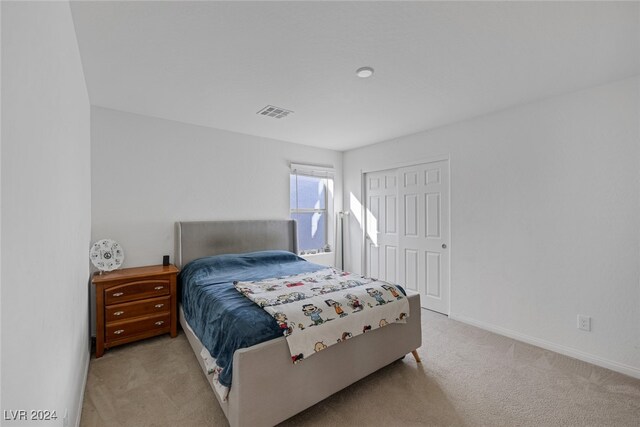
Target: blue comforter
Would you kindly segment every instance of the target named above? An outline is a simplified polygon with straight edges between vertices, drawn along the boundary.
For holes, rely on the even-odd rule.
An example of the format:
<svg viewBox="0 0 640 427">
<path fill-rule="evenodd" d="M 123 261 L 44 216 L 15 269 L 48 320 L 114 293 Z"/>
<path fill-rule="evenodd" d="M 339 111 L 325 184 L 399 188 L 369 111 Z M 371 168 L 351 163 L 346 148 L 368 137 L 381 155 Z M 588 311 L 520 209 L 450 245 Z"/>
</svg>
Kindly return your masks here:
<svg viewBox="0 0 640 427">
<path fill-rule="evenodd" d="M 219 377 L 219 382 L 228 388 L 231 384 L 233 355 L 235 350 L 252 346 L 282 336 L 282 331 L 270 315 L 236 290 L 233 285 L 233 281 L 252 281 L 316 271 L 327 267 L 309 262 L 292 253 L 284 251 L 264 251 L 238 255 L 221 255 L 197 259 L 187 264 L 178 275 L 181 286 L 181 300 L 185 318 L 197 336 L 223 370 Z"/>
</svg>

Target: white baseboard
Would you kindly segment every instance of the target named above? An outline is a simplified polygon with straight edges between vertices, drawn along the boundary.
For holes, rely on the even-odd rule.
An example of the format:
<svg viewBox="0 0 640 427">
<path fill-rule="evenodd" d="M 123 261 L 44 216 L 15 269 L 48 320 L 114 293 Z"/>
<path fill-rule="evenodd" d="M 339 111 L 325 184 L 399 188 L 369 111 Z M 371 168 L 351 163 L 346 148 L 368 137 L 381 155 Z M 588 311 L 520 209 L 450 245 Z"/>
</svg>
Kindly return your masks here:
<svg viewBox="0 0 640 427">
<path fill-rule="evenodd" d="M 454 320 L 474 326 L 501 335 L 555 352 L 586 362 L 618 372 L 632 377 L 640 379 L 640 369 L 638 368 L 592 355 L 573 348 L 561 345 L 537 338 L 508 329 L 480 321 L 461 315 L 452 313 L 448 316 Z"/>
<path fill-rule="evenodd" d="M 70 425 L 74 425 L 75 427 L 79 427 L 80 425 L 81 418 L 84 398 L 88 376 L 89 364 L 91 358 L 91 354 L 90 349 L 87 354 L 82 383 L 81 390 L 79 394 L 79 400 L 77 403 L 77 409 L 76 411 L 77 417 L 74 423 L 70 423 Z"/>
</svg>

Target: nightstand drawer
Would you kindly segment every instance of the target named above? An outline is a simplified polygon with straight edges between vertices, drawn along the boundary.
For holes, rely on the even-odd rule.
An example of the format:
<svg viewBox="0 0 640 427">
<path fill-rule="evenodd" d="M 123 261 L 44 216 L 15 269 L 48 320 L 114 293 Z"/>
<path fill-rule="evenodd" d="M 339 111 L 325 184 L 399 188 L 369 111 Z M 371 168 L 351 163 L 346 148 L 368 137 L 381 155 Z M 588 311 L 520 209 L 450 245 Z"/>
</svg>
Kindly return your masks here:
<svg viewBox="0 0 640 427">
<path fill-rule="evenodd" d="M 119 340 L 128 337 L 156 330 L 168 330 L 170 326 L 170 313 L 166 313 L 158 316 L 147 317 L 142 319 L 136 319 L 119 322 L 111 322 L 106 324 L 106 340 L 107 342 Z"/>
<path fill-rule="evenodd" d="M 107 322 L 118 321 L 135 317 L 162 313 L 171 311 L 170 296 L 168 295 L 163 297 L 149 299 L 142 301 L 137 301 L 107 306 L 105 308 L 105 317 Z"/>
<path fill-rule="evenodd" d="M 135 300 L 170 294 L 170 281 L 161 279 L 154 279 L 150 280 L 146 280 L 134 281 L 110 287 L 104 291 L 104 296 L 105 304 L 108 305 Z"/>
</svg>

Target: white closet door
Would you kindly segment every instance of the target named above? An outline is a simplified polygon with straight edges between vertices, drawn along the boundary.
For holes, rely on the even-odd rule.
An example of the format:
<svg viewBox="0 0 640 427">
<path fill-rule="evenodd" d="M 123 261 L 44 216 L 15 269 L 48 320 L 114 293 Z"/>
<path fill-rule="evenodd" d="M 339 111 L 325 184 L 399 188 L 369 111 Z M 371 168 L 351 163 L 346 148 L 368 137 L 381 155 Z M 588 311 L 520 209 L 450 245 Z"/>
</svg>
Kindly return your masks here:
<svg viewBox="0 0 640 427">
<path fill-rule="evenodd" d="M 398 195 L 398 245 L 400 249 L 398 255 L 399 284 L 420 292 L 422 307 L 445 314 L 449 313 L 449 226 L 449 173 L 448 160 L 397 169 Z"/>
<path fill-rule="evenodd" d="M 398 283 L 398 232 L 397 213 L 398 209 L 397 202 L 397 176 L 396 169 L 378 172 L 369 173 L 365 174 L 366 195 L 366 237 L 365 241 L 366 271 L 367 276 L 394 283 Z"/>
</svg>

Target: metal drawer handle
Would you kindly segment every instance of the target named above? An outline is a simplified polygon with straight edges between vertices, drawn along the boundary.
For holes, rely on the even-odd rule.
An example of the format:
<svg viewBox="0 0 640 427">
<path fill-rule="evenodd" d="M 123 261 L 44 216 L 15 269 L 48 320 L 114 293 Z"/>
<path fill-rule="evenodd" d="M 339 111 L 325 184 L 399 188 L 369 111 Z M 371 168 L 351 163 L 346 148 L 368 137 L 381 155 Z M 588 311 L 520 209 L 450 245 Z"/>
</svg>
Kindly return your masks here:
<svg viewBox="0 0 640 427">
<path fill-rule="evenodd" d="M 156 303 L 155 308 L 161 308 L 165 305 L 163 304 L 157 304 Z"/>
<path fill-rule="evenodd" d="M 121 329 L 114 331 L 114 334 L 118 335 L 123 333 L 125 331 Z"/>
<path fill-rule="evenodd" d="M 165 321 L 158 321 L 154 323 L 156 324 L 155 325 L 159 326 L 165 323 L 163 322 Z"/>
<path fill-rule="evenodd" d="M 125 311 L 118 311 L 113 313 L 114 315 L 115 316 L 119 316 L 125 313 L 123 312 Z"/>
<path fill-rule="evenodd" d="M 118 297 L 124 295 L 124 293 L 122 292 L 117 292 L 113 294 L 114 297 Z"/>
<path fill-rule="evenodd" d="M 164 286 L 157 286 L 153 289 L 158 290 L 160 290 L 164 288 Z"/>
</svg>

